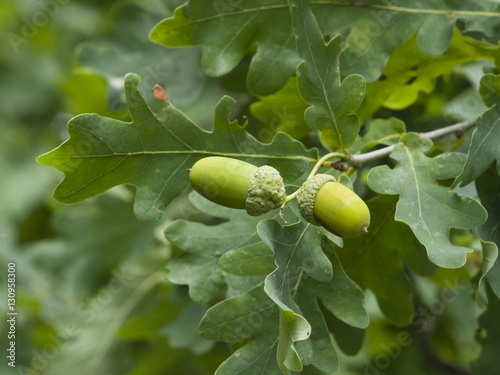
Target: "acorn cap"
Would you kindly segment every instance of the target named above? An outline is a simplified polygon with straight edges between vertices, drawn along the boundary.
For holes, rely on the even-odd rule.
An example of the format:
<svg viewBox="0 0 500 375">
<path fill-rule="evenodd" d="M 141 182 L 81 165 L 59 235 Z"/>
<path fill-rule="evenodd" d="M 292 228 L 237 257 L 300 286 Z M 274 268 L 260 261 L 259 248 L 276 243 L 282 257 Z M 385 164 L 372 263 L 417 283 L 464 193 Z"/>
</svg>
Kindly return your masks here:
<svg viewBox="0 0 500 375">
<path fill-rule="evenodd" d="M 286 194 L 282 178 L 279 173 L 275 168 L 268 166 L 262 166 L 257 169 L 249 186 L 245 206 L 247 213 L 252 216 L 258 216 L 280 207 L 286 198 Z"/>
<path fill-rule="evenodd" d="M 314 225 L 321 225 L 316 219 L 314 213 L 314 206 L 316 197 L 318 192 L 325 183 L 330 182 L 335 182 L 336 180 L 333 176 L 325 174 L 318 174 L 305 181 L 298 191 L 297 196 L 297 200 L 299 209 L 302 216 L 305 220 Z"/>
</svg>

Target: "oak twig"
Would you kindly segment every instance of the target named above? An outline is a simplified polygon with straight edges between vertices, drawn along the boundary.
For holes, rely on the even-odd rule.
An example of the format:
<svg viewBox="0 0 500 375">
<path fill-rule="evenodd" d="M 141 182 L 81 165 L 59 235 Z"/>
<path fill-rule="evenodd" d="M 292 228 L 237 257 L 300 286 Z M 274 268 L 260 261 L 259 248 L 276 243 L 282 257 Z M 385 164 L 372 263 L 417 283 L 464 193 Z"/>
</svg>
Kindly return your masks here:
<svg viewBox="0 0 500 375">
<path fill-rule="evenodd" d="M 343 162 L 343 168 L 347 167 L 347 168 L 351 167 L 358 168 L 367 162 L 387 156 L 391 153 L 395 146 L 401 144 L 401 143 L 389 146 L 373 151 L 362 154 L 353 155 L 347 160 Z M 448 134 L 457 133 L 457 135 L 462 136 L 465 131 L 476 125 L 476 119 L 472 120 L 469 120 L 432 131 L 423 133 L 420 133 L 420 137 L 432 139 L 438 138 Z"/>
</svg>

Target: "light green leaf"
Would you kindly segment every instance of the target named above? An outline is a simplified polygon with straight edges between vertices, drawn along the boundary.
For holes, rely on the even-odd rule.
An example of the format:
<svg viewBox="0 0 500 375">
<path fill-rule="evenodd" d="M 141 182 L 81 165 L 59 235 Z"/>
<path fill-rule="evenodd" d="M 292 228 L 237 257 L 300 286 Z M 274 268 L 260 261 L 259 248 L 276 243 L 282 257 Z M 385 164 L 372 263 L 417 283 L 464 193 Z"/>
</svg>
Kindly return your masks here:
<svg viewBox="0 0 500 375">
<path fill-rule="evenodd" d="M 409 324 L 409 319 L 413 311 L 412 296 L 412 288 L 410 282 L 405 274 L 405 264 L 413 271 L 426 276 L 432 275 L 436 268 L 427 259 L 424 248 L 413 235 L 409 227 L 394 220 L 397 200 L 393 197 L 385 196 L 379 196 L 366 202 L 372 215 L 368 234 L 357 238 L 344 241 L 344 248 L 337 248 L 336 251 L 347 274 L 364 289 L 371 289 L 376 296 L 381 310 L 392 323 L 403 326 Z"/>
<path fill-rule="evenodd" d="M 470 249 L 452 245 L 450 241 L 450 228 L 471 229 L 483 223 L 487 217 L 485 209 L 476 201 L 467 197 L 462 197 L 452 191 L 447 187 L 439 184 L 438 180 L 448 179 L 457 175 L 461 169 L 464 161 L 464 155 L 457 153 L 446 153 L 430 159 L 424 154 L 432 148 L 432 140 L 421 138 L 416 134 L 409 133 L 401 138 L 404 145 L 396 146 L 390 157 L 398 162 L 395 168 L 391 169 L 387 166 L 380 166 L 372 169 L 368 175 L 368 185 L 379 194 L 400 195 L 396 210 L 395 219 L 406 223 L 410 226 L 418 240 L 426 247 L 429 259 L 436 265 L 446 268 L 459 268 L 465 263 L 467 253 Z"/>
<path fill-rule="evenodd" d="M 187 170 L 200 158 L 212 155 L 218 155 L 239 158 L 258 165 L 270 164 L 281 171 L 283 178 L 293 180 L 302 174 L 317 153 L 313 150 L 307 152 L 303 145 L 283 133 L 278 133 L 271 144 L 264 144 L 258 141 L 235 121 L 228 121 L 228 116 L 236 101 L 225 96 L 216 107 L 213 132 L 206 132 L 197 126 L 175 107 L 165 103 L 159 112 L 153 113 L 138 90 L 139 76 L 129 73 L 125 78 L 125 89 L 132 122 L 124 122 L 91 114 L 86 114 L 75 117 L 68 124 L 70 139 L 54 150 L 37 158 L 41 164 L 51 166 L 65 173 L 65 178 L 57 188 L 53 196 L 63 203 L 73 203 L 90 197 L 119 184 L 131 184 L 136 186 L 135 214 L 141 219 L 156 219 L 162 216 L 162 209 L 190 185 Z"/>
<path fill-rule="evenodd" d="M 322 140 L 332 149 L 340 149 L 346 152 L 353 143 L 359 130 L 359 120 L 353 112 L 357 109 L 363 99 L 365 88 L 365 81 L 361 75 L 349 75 L 341 81 L 339 62 L 341 47 L 341 37 L 336 37 L 325 44 L 323 36 L 310 7 L 309 0 L 289 0 L 292 17 L 294 33 L 296 38 L 298 52 L 302 61 L 297 68 L 299 90 L 302 97 L 310 106 L 305 113 L 305 119 L 311 129 L 317 129 L 322 131 Z"/>
<path fill-rule="evenodd" d="M 480 42 L 464 36 L 457 30 L 450 46 L 441 54 L 434 57 L 430 57 L 419 50 L 416 37 L 412 38 L 397 49 L 390 57 L 381 77 L 376 81 L 367 84 L 365 99 L 357 112 L 362 122 L 370 117 L 378 109 L 383 106 L 387 108 L 398 110 L 406 108 L 416 101 L 420 92 L 431 93 L 434 89 L 436 80 L 439 76 L 451 73 L 455 67 L 470 61 L 485 59 L 494 60 L 499 54 L 498 46 L 494 47 L 484 42 Z M 433 30 L 432 35 L 436 35 L 437 31 Z"/>
<path fill-rule="evenodd" d="M 338 6 L 322 3 L 314 8 L 319 23 L 325 33 L 333 33 L 337 30 L 348 29 L 349 33 L 346 39 L 346 46 L 341 57 L 341 69 L 344 74 L 361 73 L 369 83 L 378 79 L 385 66 L 390 55 L 401 45 L 417 34 L 418 38 L 418 46 L 423 53 L 429 56 L 435 57 L 444 53 L 449 46 L 452 39 L 454 26 L 459 18 L 466 21 L 462 32 L 482 28 L 482 32 L 492 35 L 496 35 L 495 28 L 498 23 L 500 5 L 486 2 L 478 3 L 473 1 L 467 2 L 456 0 L 437 3 L 431 0 L 424 0 L 417 3 L 410 0 L 392 0 L 386 1 L 371 0 L 360 2 L 352 2 L 343 6 Z M 334 15 L 330 12 L 331 7 L 336 7 Z M 335 16 L 335 22 L 331 21 Z"/>
<path fill-rule="evenodd" d="M 296 77 L 292 77 L 286 85 L 273 95 L 261 97 L 259 101 L 252 103 L 251 108 L 252 114 L 260 120 L 266 123 L 269 127 L 263 130 L 264 139 L 271 139 L 277 131 L 282 131 L 297 139 L 305 138 L 311 131 L 305 122 L 304 113 L 308 106 L 300 96 L 298 90 Z"/>
<path fill-rule="evenodd" d="M 500 298 L 494 294 L 491 290 L 487 291 L 489 303 L 486 310 L 479 318 L 479 328 L 477 336 L 482 349 L 480 357 L 471 363 L 471 367 L 475 374 L 480 375 L 497 375 L 500 371 L 500 361 L 498 361 L 498 344 L 500 340 L 500 326 L 498 318 L 500 315 Z"/>
<path fill-rule="evenodd" d="M 466 162 L 461 173 L 454 182 L 454 187 L 460 183 L 463 186 L 468 184 L 483 174 L 493 162 L 497 161 L 497 173 L 500 173 L 500 147 L 497 146 L 500 144 L 500 101 L 484 113 L 477 119 L 477 126 L 473 133 Z"/>
<path fill-rule="evenodd" d="M 76 71 L 65 83 L 63 91 L 70 111 L 75 114 L 84 113 L 97 113 L 104 116 L 118 118 L 123 120 L 128 119 L 128 112 L 123 109 L 121 105 L 114 105 L 111 111 L 108 98 L 109 89 L 107 86 L 107 81 L 101 76 L 85 71 Z"/>
</svg>

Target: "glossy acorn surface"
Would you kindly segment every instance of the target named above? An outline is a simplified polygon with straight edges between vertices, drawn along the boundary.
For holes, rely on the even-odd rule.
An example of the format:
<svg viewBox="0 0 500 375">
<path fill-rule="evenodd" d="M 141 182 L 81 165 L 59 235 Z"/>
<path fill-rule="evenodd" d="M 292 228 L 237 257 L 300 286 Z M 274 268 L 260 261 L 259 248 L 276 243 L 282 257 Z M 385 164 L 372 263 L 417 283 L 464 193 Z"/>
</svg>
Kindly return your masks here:
<svg viewBox="0 0 500 375">
<path fill-rule="evenodd" d="M 190 183 L 199 194 L 216 203 L 230 208 L 245 209 L 249 215 L 257 216 L 280 207 L 286 197 L 283 181 L 278 171 L 270 166 L 257 167 L 249 163 L 240 160 L 224 157 L 208 157 L 200 160 L 193 165 L 190 174 Z"/>
<path fill-rule="evenodd" d="M 370 213 L 368 208 L 364 201 L 355 193 L 345 186 L 335 181 L 332 176 L 319 174 L 305 182 L 299 191 L 297 198 L 300 210 L 303 217 L 308 221 L 313 224 L 322 226 L 329 231 L 344 238 L 353 238 L 367 232 L 370 222 Z"/>
<path fill-rule="evenodd" d="M 321 188 L 317 194 L 314 206 L 314 214 L 318 222 L 329 231 L 344 238 L 351 238 L 356 237 L 364 233 L 367 233 L 370 222 L 370 213 L 368 207 L 360 197 L 347 187 L 337 182 L 327 182 Z"/>
<path fill-rule="evenodd" d="M 235 159 L 223 157 L 206 157 L 196 162 L 191 169 L 189 177 L 192 186 L 199 194 L 216 203 L 227 207 L 239 209 L 245 209 L 245 204 L 249 186 L 258 167 L 243 161 Z"/>
</svg>

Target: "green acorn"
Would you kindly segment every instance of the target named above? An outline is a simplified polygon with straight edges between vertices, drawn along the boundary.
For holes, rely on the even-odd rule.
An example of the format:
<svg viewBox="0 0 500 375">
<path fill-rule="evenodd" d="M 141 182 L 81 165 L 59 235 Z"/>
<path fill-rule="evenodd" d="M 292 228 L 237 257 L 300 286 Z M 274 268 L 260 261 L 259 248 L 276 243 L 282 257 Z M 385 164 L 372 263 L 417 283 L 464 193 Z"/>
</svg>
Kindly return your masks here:
<svg viewBox="0 0 500 375">
<path fill-rule="evenodd" d="M 347 187 L 337 182 L 333 176 L 322 174 L 318 174 L 304 182 L 297 194 L 297 199 L 300 212 L 304 219 L 312 224 L 322 226 L 333 234 L 346 238 L 352 238 L 364 233 L 367 233 L 370 222 L 370 212 L 364 201 L 360 197 Z"/>
<path fill-rule="evenodd" d="M 277 208 L 285 201 L 286 195 L 282 177 L 277 170 L 269 166 L 258 167 L 240 160 L 224 157 L 206 157 L 196 162 L 190 170 L 190 183 L 199 194 L 212 201 L 223 206 L 239 209 L 245 209 L 249 215 L 258 216 Z"/>
</svg>

